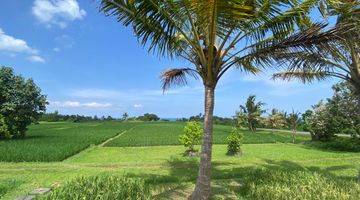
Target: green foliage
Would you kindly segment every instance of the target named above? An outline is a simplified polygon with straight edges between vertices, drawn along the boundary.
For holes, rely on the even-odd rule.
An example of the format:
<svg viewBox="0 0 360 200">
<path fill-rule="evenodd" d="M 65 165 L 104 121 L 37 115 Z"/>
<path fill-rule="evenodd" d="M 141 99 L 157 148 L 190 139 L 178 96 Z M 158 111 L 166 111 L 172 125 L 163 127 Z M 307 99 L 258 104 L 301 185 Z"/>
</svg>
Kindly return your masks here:
<svg viewBox="0 0 360 200">
<path fill-rule="evenodd" d="M 58 110 L 54 112 L 50 113 L 44 113 L 39 120 L 39 121 L 48 122 L 82 122 L 101 121 L 111 121 L 116 120 L 110 116 L 104 117 L 106 116 L 99 117 L 95 115 L 94 117 L 81 115 L 75 114 L 77 115 L 69 115 L 59 114 Z"/>
<path fill-rule="evenodd" d="M 333 86 L 334 94 L 331 99 L 330 97 L 326 102 L 322 101 L 314 107 L 314 111 L 308 119 L 313 140 L 320 140 L 324 141 L 329 140 L 336 134 L 351 134 L 355 139 L 360 133 L 359 125 L 360 123 L 360 111 L 359 107 L 360 103 L 360 100 L 351 89 L 349 85 L 345 83 L 340 83 Z"/>
<path fill-rule="evenodd" d="M 143 121 L 157 121 L 161 119 L 155 114 L 146 113 L 142 116 L 140 116 L 136 119 L 138 120 Z"/>
<path fill-rule="evenodd" d="M 47 103 L 45 96 L 41 94 L 40 87 L 36 86 L 32 79 L 25 80 L 22 76 L 15 75 L 12 69 L 7 67 L 0 67 L 0 139 L 6 138 L 17 137 L 24 137 L 28 125 L 38 120 L 41 114 L 45 111 L 45 107 Z"/>
<path fill-rule="evenodd" d="M 126 200 L 146 200 L 151 198 L 149 187 L 145 183 L 145 182 L 139 179 L 133 179 L 115 176 L 93 176 L 91 177 L 80 177 L 67 183 L 67 184 L 62 187 L 56 189 L 48 195 L 44 197 L 39 199 L 49 200 L 58 199 L 66 199 L 81 200 L 86 199 L 109 200 L 113 200 L 117 199 Z"/>
<path fill-rule="evenodd" d="M 330 120 L 332 121 L 331 117 L 326 106 L 322 101 L 318 105 L 314 106 L 314 111 L 312 115 L 309 120 L 310 130 L 311 135 L 313 140 L 315 141 L 319 140 L 322 141 L 326 141 L 331 139 L 335 134 L 335 133 L 339 133 L 333 128 L 336 128 L 338 124 L 331 124 Z"/>
<path fill-rule="evenodd" d="M 237 125 L 247 125 L 249 129 L 253 132 L 255 132 L 257 127 L 259 126 L 261 119 L 261 115 L 266 111 L 261 108 L 265 105 L 262 101 L 256 102 L 256 96 L 254 95 L 250 95 L 247 99 L 245 105 L 240 105 L 240 111 L 236 113 L 236 114 L 238 121 Z M 244 123 L 243 119 L 246 119 L 246 122 Z"/>
<path fill-rule="evenodd" d="M 236 120 L 234 118 L 222 117 L 217 116 L 213 116 L 213 124 L 223 125 L 227 125 L 232 126 L 236 124 Z M 201 113 L 198 115 L 192 116 L 188 118 L 180 118 L 175 121 L 184 122 L 193 121 L 202 122 L 204 121 L 204 117 Z"/>
<path fill-rule="evenodd" d="M 270 200 L 275 199 L 280 200 L 301 199 L 306 200 L 321 199 L 344 200 L 356 200 L 360 195 L 360 185 L 353 181 L 338 180 L 316 173 L 301 171 L 285 171 L 290 169 L 280 170 L 260 169 L 251 171 L 242 179 L 245 184 L 242 188 L 241 196 L 247 199 L 262 200 Z"/>
<path fill-rule="evenodd" d="M 226 138 L 228 146 L 227 145 L 228 152 L 227 150 L 227 155 L 235 155 L 240 154 L 242 153 L 241 149 L 241 145 L 243 141 L 243 135 L 238 129 L 234 128 L 231 131 L 230 135 Z"/>
<path fill-rule="evenodd" d="M 270 115 L 267 117 L 265 122 L 269 128 L 274 129 L 280 129 L 285 127 L 286 125 L 286 119 L 285 114 L 275 109 L 273 109 Z"/>
<path fill-rule="evenodd" d="M 10 139 L 12 135 L 10 133 L 9 128 L 5 120 L 5 116 L 4 118 L 3 115 L 0 114 L 0 138 Z"/>
<path fill-rule="evenodd" d="M 179 142 L 186 147 L 187 147 L 187 152 L 196 152 L 196 150 L 194 148 L 195 145 L 200 144 L 203 134 L 203 130 L 200 123 L 198 122 L 187 122 L 184 128 L 184 134 L 179 136 Z"/>
<path fill-rule="evenodd" d="M 97 145 L 114 136 L 136 125 L 135 123 L 109 122 L 76 123 L 62 122 L 58 122 L 56 123 L 42 123 L 35 125 L 31 125 L 29 128 L 27 137 L 23 139 L 11 140 L 6 140 L 0 141 L 0 161 L 9 162 L 22 162 L 24 161 L 31 162 L 42 161 L 40 162 L 60 161 L 79 152 L 92 145 Z"/>
<path fill-rule="evenodd" d="M 313 113 L 313 111 L 311 110 L 307 110 L 301 115 L 302 120 L 302 124 L 301 124 L 303 132 L 304 131 L 310 131 L 309 119 Z"/>
</svg>

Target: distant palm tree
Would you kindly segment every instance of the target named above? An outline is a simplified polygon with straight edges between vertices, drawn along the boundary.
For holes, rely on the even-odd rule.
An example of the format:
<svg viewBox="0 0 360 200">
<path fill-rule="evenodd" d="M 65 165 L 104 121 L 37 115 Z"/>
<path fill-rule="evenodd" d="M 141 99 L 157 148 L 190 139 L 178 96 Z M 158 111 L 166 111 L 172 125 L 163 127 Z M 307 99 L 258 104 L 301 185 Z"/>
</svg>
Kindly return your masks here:
<svg viewBox="0 0 360 200">
<path fill-rule="evenodd" d="M 299 112 L 295 112 L 293 109 L 292 112 L 289 114 L 288 119 L 290 126 L 292 130 L 293 138 L 293 142 L 295 145 L 295 137 L 297 130 L 297 126 L 300 120 L 300 114 Z"/>
<path fill-rule="evenodd" d="M 249 129 L 253 132 L 255 132 L 260 120 L 261 114 L 262 114 L 266 111 L 261 108 L 266 104 L 260 101 L 258 102 L 256 102 L 256 96 L 254 95 L 250 95 L 247 99 L 247 100 L 244 106 L 240 104 L 240 108 L 243 114 L 244 113 L 246 116 L 247 122 Z"/>
<path fill-rule="evenodd" d="M 153 52 L 171 57 L 182 58 L 189 62 L 193 66 L 167 70 L 161 75 L 164 91 L 174 84 L 183 85 L 187 83 L 187 76 L 201 79 L 205 89 L 204 135 L 203 139 L 199 172 L 195 189 L 190 199 L 210 199 L 210 192 L 213 122 L 214 98 L 216 85 L 222 76 L 232 67 L 248 73 L 256 74 L 276 60 L 277 56 L 294 48 L 313 49 L 313 43 L 320 43 L 331 49 L 328 38 L 333 38 L 336 32 L 322 32 L 323 25 L 311 23 L 308 14 L 318 0 L 293 0 L 289 1 L 275 0 L 135 0 L 101 0 L 100 10 L 110 16 L 115 16 L 116 20 L 127 26 L 131 26 L 140 43 Z M 300 26 L 301 31 L 297 32 Z"/>
<path fill-rule="evenodd" d="M 321 45 L 318 46 L 318 51 L 307 51 L 306 49 L 292 52 L 292 54 L 286 54 L 283 58 L 284 63 L 287 68 L 284 72 L 274 74 L 273 79 L 279 78 L 284 80 L 299 79 L 304 82 L 310 82 L 314 80 L 320 80 L 332 77 L 338 78 L 344 80 L 352 85 L 354 90 L 360 99 L 360 6 L 360 2 L 357 0 L 351 0 L 347 1 L 327 1 L 321 5 L 326 16 L 329 15 L 337 16 L 337 21 L 336 26 L 331 30 L 342 30 L 340 34 L 334 36 L 333 44 L 336 48 L 331 50 L 330 52 L 328 48 L 323 49 Z M 290 57 L 292 61 L 288 61 Z"/>
<path fill-rule="evenodd" d="M 268 126 L 272 129 L 272 133 L 274 133 L 274 129 L 278 129 L 283 128 L 286 124 L 285 114 L 281 112 L 276 109 L 272 109 L 270 115 L 266 118 L 266 122 Z"/>
</svg>

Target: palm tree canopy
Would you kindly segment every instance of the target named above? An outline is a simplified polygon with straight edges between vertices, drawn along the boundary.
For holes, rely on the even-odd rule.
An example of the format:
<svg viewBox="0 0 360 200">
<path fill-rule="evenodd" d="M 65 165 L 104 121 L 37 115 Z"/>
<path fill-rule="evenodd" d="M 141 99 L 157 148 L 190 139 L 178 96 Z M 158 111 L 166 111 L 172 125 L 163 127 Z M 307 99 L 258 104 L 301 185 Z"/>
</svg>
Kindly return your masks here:
<svg viewBox="0 0 360 200">
<path fill-rule="evenodd" d="M 163 55 L 183 58 L 190 62 L 192 66 L 179 69 L 171 69 L 162 74 L 163 89 L 167 89 L 173 83 L 186 84 L 186 75 L 194 76 L 196 74 L 201 77 L 205 85 L 210 85 L 214 87 L 219 79 L 229 68 L 234 67 L 246 72 L 256 74 L 265 66 L 269 65 L 278 60 L 280 53 L 290 53 L 294 48 L 313 49 L 313 43 L 318 43 L 329 48 L 333 47 L 327 44 L 329 38 L 333 38 L 334 32 L 321 32 L 323 24 L 313 24 L 307 16 L 310 11 L 317 4 L 318 0 L 192 0 L 101 0 L 100 10 L 108 15 L 115 16 L 117 20 L 126 26 L 131 26 L 135 35 L 141 44 L 145 46 L 151 51 Z M 292 37 L 297 30 L 306 30 Z"/>
<path fill-rule="evenodd" d="M 322 13 L 326 16 L 332 15 L 337 16 L 337 21 L 335 26 L 328 31 L 336 31 L 335 38 L 332 39 L 332 45 L 337 48 L 329 49 L 317 44 L 316 51 L 300 50 L 283 56 L 283 61 L 286 70 L 283 72 L 274 74 L 273 78 L 279 78 L 284 80 L 299 79 L 305 83 L 314 81 L 315 80 L 322 80 L 331 77 L 339 78 L 350 83 L 360 95 L 360 2 L 355 0 L 344 1 L 328 0 L 325 5 L 324 1 L 321 2 Z"/>
</svg>

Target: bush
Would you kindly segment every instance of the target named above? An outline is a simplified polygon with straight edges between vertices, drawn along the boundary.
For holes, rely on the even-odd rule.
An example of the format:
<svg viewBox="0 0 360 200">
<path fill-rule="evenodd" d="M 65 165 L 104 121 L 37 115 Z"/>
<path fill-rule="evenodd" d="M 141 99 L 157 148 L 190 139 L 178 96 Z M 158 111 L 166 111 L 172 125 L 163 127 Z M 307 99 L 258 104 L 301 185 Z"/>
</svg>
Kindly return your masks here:
<svg viewBox="0 0 360 200">
<path fill-rule="evenodd" d="M 52 192 L 46 196 L 42 197 L 41 199 L 51 200 L 58 199 L 64 199 L 81 200 L 86 199 L 109 200 L 141 200 L 150 199 L 150 193 L 149 186 L 146 185 L 145 182 L 139 179 L 134 179 L 115 176 L 93 176 L 91 177 L 80 177 L 74 180 L 69 182 L 62 187 L 56 189 Z"/>
<path fill-rule="evenodd" d="M 15 137 L 24 137 L 27 129 L 27 126 L 34 122 L 38 120 L 41 114 L 45 111 L 45 107 L 47 103 L 45 96 L 41 94 L 40 88 L 36 86 L 32 79 L 27 80 L 20 76 L 14 75 L 13 69 L 5 67 L 1 67 L 0 70 L 0 139 Z"/>
<path fill-rule="evenodd" d="M 158 121 L 161 119 L 155 114 L 146 113 L 142 116 L 139 116 L 137 119 L 141 121 Z"/>
<path fill-rule="evenodd" d="M 228 148 L 227 155 L 234 155 L 241 154 L 241 144 L 243 140 L 243 135 L 238 129 L 234 128 L 233 128 L 230 134 L 227 138 Z"/>
<path fill-rule="evenodd" d="M 331 139 L 334 135 L 335 133 L 330 129 L 335 126 L 331 124 L 329 119 L 331 118 L 327 106 L 322 102 L 319 103 L 319 104 L 314 107 L 314 111 L 310 117 L 309 118 L 310 133 L 311 133 L 312 140 L 317 141 L 327 141 Z"/>
<path fill-rule="evenodd" d="M 197 152 L 197 151 L 194 147 L 196 146 L 194 145 L 200 144 L 200 141 L 203 135 L 203 131 L 200 123 L 198 122 L 193 121 L 193 122 L 187 122 L 184 128 L 184 134 L 179 136 L 179 142 L 184 145 L 187 149 L 185 153 L 186 154 L 190 155 L 193 153 Z"/>
</svg>

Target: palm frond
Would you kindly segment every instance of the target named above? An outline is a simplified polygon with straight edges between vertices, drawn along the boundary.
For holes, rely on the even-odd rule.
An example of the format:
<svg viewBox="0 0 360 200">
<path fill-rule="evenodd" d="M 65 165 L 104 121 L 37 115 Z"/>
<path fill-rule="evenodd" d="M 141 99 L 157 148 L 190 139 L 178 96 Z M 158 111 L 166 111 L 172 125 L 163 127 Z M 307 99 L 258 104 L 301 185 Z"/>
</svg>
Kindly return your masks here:
<svg viewBox="0 0 360 200">
<path fill-rule="evenodd" d="M 251 53 L 245 56 L 259 64 L 264 64 L 266 67 L 274 62 L 288 62 L 289 56 L 295 52 L 305 52 L 312 53 L 316 52 L 320 54 L 322 51 L 333 52 L 337 50 L 336 42 L 343 39 L 339 36 L 343 33 L 344 29 L 332 29 L 325 31 L 323 31 L 326 26 L 325 24 L 314 24 L 309 28 L 303 31 L 296 33 L 289 37 L 278 42 L 270 40 L 268 41 L 261 41 L 251 47 Z"/>
<path fill-rule="evenodd" d="M 161 78 L 163 92 L 169 89 L 172 85 L 178 85 L 182 86 L 187 84 L 187 76 L 190 76 L 196 79 L 198 78 L 198 73 L 196 70 L 189 68 L 178 68 L 174 69 L 170 69 L 166 70 L 161 74 L 160 78 Z"/>
<path fill-rule="evenodd" d="M 248 73 L 255 75 L 261 72 L 262 68 L 260 67 L 255 66 L 252 62 L 251 59 L 246 58 L 242 58 L 236 57 L 234 59 L 236 68 L 243 72 Z"/>
<path fill-rule="evenodd" d="M 272 79 L 280 79 L 285 81 L 289 81 L 293 79 L 297 79 L 303 82 L 304 83 L 310 83 L 315 80 L 323 80 L 329 77 L 329 75 L 327 72 L 321 71 L 289 71 L 285 72 L 277 73 L 273 74 Z"/>
</svg>

